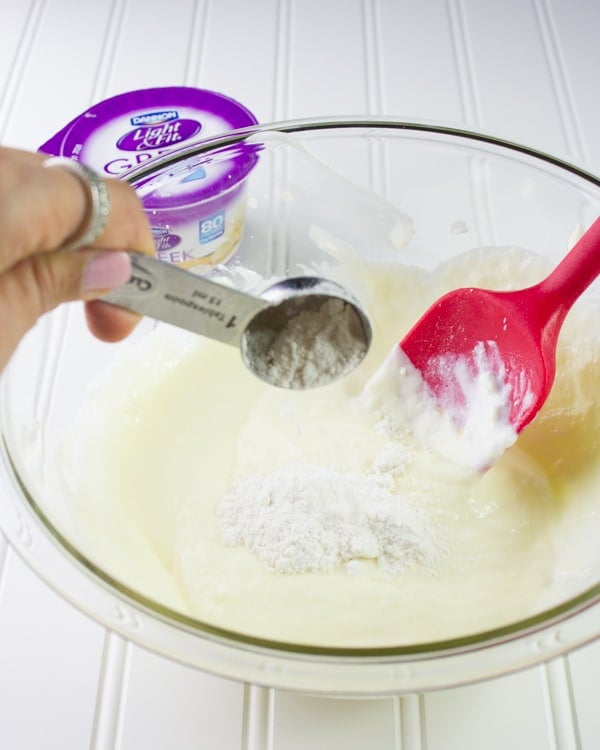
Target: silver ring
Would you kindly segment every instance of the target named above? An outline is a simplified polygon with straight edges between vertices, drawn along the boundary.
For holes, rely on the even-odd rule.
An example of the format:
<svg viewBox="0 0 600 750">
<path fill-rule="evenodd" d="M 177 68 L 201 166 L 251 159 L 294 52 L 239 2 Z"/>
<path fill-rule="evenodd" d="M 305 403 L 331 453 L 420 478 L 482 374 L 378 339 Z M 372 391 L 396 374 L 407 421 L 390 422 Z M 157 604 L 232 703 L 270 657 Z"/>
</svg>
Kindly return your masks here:
<svg viewBox="0 0 600 750">
<path fill-rule="evenodd" d="M 78 229 L 75 235 L 68 238 L 61 248 L 71 250 L 91 244 L 103 233 L 107 223 L 110 211 L 110 199 L 106 182 L 93 170 L 76 160 L 65 157 L 50 157 L 43 162 L 43 167 L 60 167 L 68 170 L 78 178 L 85 188 L 88 201 L 88 209 L 82 225 L 82 229 Z"/>
</svg>

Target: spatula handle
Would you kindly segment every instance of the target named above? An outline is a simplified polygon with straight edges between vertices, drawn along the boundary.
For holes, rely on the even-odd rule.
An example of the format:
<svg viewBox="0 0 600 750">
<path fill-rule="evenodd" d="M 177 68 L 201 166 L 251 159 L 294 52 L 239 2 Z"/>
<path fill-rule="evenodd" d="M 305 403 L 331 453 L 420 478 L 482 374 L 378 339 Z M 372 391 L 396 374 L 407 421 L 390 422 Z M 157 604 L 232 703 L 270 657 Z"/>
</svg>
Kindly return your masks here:
<svg viewBox="0 0 600 750">
<path fill-rule="evenodd" d="M 570 251 L 549 275 L 538 286 L 539 290 L 547 299 L 547 304 L 553 308 L 563 307 L 566 312 L 578 298 L 600 274 L 600 218 L 598 218 L 578 241 Z"/>
</svg>

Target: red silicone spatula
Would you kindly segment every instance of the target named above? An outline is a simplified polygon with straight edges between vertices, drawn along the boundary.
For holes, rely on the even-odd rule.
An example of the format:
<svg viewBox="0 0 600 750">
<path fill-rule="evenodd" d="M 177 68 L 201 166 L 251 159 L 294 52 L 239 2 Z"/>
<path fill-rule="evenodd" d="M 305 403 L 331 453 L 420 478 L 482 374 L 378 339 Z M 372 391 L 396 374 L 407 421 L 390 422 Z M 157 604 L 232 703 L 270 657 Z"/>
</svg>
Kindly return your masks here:
<svg viewBox="0 0 600 750">
<path fill-rule="evenodd" d="M 460 423 L 461 417 L 468 405 L 456 381 L 455 372 L 449 364 L 460 359 L 471 373 L 475 373 L 485 353 L 489 354 L 489 367 L 508 388 L 508 420 L 519 433 L 535 416 L 549 395 L 555 376 L 555 355 L 558 336 L 565 317 L 571 306 L 600 273 L 600 219 L 597 219 L 557 267 L 540 283 L 522 290 L 504 292 L 473 288 L 462 288 L 446 294 L 431 306 L 400 343 L 401 348 L 419 371 L 437 401 Z"/>
</svg>

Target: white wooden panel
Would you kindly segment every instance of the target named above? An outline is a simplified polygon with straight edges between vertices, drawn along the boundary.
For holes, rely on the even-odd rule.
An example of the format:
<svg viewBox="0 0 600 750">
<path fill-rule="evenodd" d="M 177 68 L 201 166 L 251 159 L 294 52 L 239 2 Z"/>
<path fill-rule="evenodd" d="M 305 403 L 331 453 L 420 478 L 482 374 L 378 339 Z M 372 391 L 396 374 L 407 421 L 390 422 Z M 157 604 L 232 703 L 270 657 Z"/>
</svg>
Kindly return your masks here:
<svg viewBox="0 0 600 750">
<path fill-rule="evenodd" d="M 600 735 L 600 714 L 598 696 L 600 688 L 600 640 L 574 652 L 569 657 L 570 674 L 572 679 L 573 689 L 573 700 L 575 705 L 579 732 L 581 740 L 581 747 L 590 750 L 598 746 Z"/>
<path fill-rule="evenodd" d="M 274 744 L 276 750 L 363 750 L 392 750 L 395 746 L 396 726 L 394 710 L 394 703 L 393 699 L 350 700 L 319 698 L 291 693 L 278 692 L 275 699 Z"/>
<path fill-rule="evenodd" d="M 453 748 L 464 750 L 506 750 L 510 748 L 523 748 L 529 750 L 552 750 L 542 681 L 538 669 L 533 669 L 518 674 L 495 680 L 425 695 L 425 713 L 428 750 L 447 750 Z"/>
<path fill-rule="evenodd" d="M 290 19 L 288 98 L 286 105 L 278 115 L 285 117 L 308 117 L 355 114 L 365 112 L 368 104 L 363 5 L 360 0 L 347 0 L 343 2 L 325 2 L 321 0 L 298 0 L 291 2 Z"/>
<path fill-rule="evenodd" d="M 600 3 L 595 0 L 578 0 L 574 3 L 563 0 L 550 0 L 547 2 L 549 22 L 558 40 L 556 65 L 564 78 L 565 87 L 577 124 L 581 153 L 574 153 L 573 157 L 577 159 L 581 158 L 596 174 L 600 173 L 600 107 L 598 103 L 598 94 L 600 63 L 600 46 L 598 42 L 598 30 L 600 26 Z"/>
<path fill-rule="evenodd" d="M 380 0 L 377 19 L 379 57 L 381 65 L 380 74 L 384 91 L 383 96 L 384 113 L 407 119 L 424 119 L 445 122 L 464 122 L 464 113 L 459 72 L 459 62 L 447 0 L 429 0 L 424 4 L 406 0 L 391 2 Z M 423 22 L 424 13 L 429 21 Z"/>
<path fill-rule="evenodd" d="M 579 723 L 575 704 L 573 686 L 568 659 L 561 656 L 545 664 L 540 668 L 545 692 L 549 730 L 554 745 L 562 750 L 580 750 L 580 738 Z"/>
<path fill-rule="evenodd" d="M 52 0 L 44 4 L 38 2 L 42 10 L 30 42 L 26 63 L 15 85 L 17 89 L 11 109 L 3 141 L 12 145 L 35 149 L 69 121 L 103 95 L 100 75 L 103 69 L 103 52 L 106 48 L 107 38 L 113 5 L 109 3 L 82 3 L 77 0 Z"/>
<path fill-rule="evenodd" d="M 202 18 L 202 3 L 197 3 L 193 0 L 178 0 L 175 12 L 164 12 L 167 5 L 163 0 L 125 0 L 115 30 L 114 46 L 105 90 L 103 96 L 109 96 L 126 91 L 163 86 L 182 85 L 186 83 L 187 69 L 193 54 L 193 46 L 199 42 L 192 32 L 197 29 L 196 22 Z"/>
<path fill-rule="evenodd" d="M 219 90 L 244 102 L 261 120 L 343 114 L 387 114 L 455 122 L 518 140 L 581 162 L 600 172 L 600 108 L 598 94 L 600 3 L 594 0 L 295 0 L 101 0 L 0 0 L 0 140 L 32 149 L 97 100 L 128 89 L 184 83 Z M 314 750 L 363 750 L 498 750 L 512 747 L 533 750 L 595 750 L 600 732 L 597 698 L 600 670 L 600 644 L 592 645 L 550 665 L 486 683 L 419 696 L 347 701 L 252 689 L 224 681 L 168 661 L 111 637 L 56 596 L 0 541 L 0 747 L 34 750 L 40 747 L 80 750 L 93 738 L 100 749 L 113 737 L 119 750 L 214 747 L 223 750 Z"/>
<path fill-rule="evenodd" d="M 204 747 L 222 750 L 236 750 L 240 746 L 242 731 L 243 686 L 238 683 L 214 677 L 163 658 L 137 647 L 131 647 L 125 685 L 124 704 L 116 750 L 136 750 L 140 748 L 174 748 L 188 750 Z"/>
<path fill-rule="evenodd" d="M 488 131 L 564 155 L 568 149 L 555 94 L 554 82 L 551 78 L 542 31 L 535 9 L 535 3 L 510 0 L 501 3 L 485 2 L 478 0 L 457 0 L 457 8 L 464 16 L 465 36 L 475 89 L 473 94 L 476 99 L 477 120 L 474 124 Z"/>
<path fill-rule="evenodd" d="M 10 749 L 59 748 L 63 750 L 79 750 L 88 746 L 91 735 L 104 630 L 51 591 L 9 548 L 0 595 L 0 748 Z"/>
<path fill-rule="evenodd" d="M 206 26 L 200 60 L 196 71 L 190 71 L 190 83 L 222 92 L 237 99 L 247 106 L 262 123 L 278 118 L 274 103 L 277 76 L 278 32 L 285 24 L 285 16 L 280 7 L 284 3 L 277 0 L 261 0 L 257 2 L 240 2 L 236 0 L 220 0 L 210 4 L 205 17 Z"/>
<path fill-rule="evenodd" d="M 26 56 L 26 51 L 22 49 L 27 36 L 28 25 L 35 24 L 37 14 L 34 0 L 29 0 L 28 2 L 14 3 L 4 3 L 0 5 L 0 70 L 2 74 L 0 81 L 0 114 L 8 108 L 9 101 L 15 93 L 10 88 L 11 78 L 16 81 L 20 74 L 20 66 Z"/>
</svg>

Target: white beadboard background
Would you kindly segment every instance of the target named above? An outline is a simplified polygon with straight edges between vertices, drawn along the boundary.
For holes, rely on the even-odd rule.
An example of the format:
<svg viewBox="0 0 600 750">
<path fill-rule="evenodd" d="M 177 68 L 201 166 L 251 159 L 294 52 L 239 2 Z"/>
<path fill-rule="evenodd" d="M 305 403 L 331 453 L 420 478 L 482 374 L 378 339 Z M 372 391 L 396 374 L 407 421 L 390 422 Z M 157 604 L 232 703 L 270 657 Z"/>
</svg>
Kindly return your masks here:
<svg viewBox="0 0 600 750">
<path fill-rule="evenodd" d="M 600 0 L 0 0 L 0 143 L 33 149 L 89 105 L 121 91 L 160 85 L 194 85 L 220 91 L 244 102 L 262 122 L 311 116 L 376 114 L 449 122 L 523 142 L 600 173 Z M 592 644 L 571 655 L 521 673 L 474 686 L 394 698 L 346 701 L 285 693 L 215 678 L 148 653 L 87 618 L 60 598 L 34 575 L 0 535 L 0 749 L 5 750 L 161 749 L 272 750 L 594 750 L 600 747 L 600 644 Z"/>
</svg>

